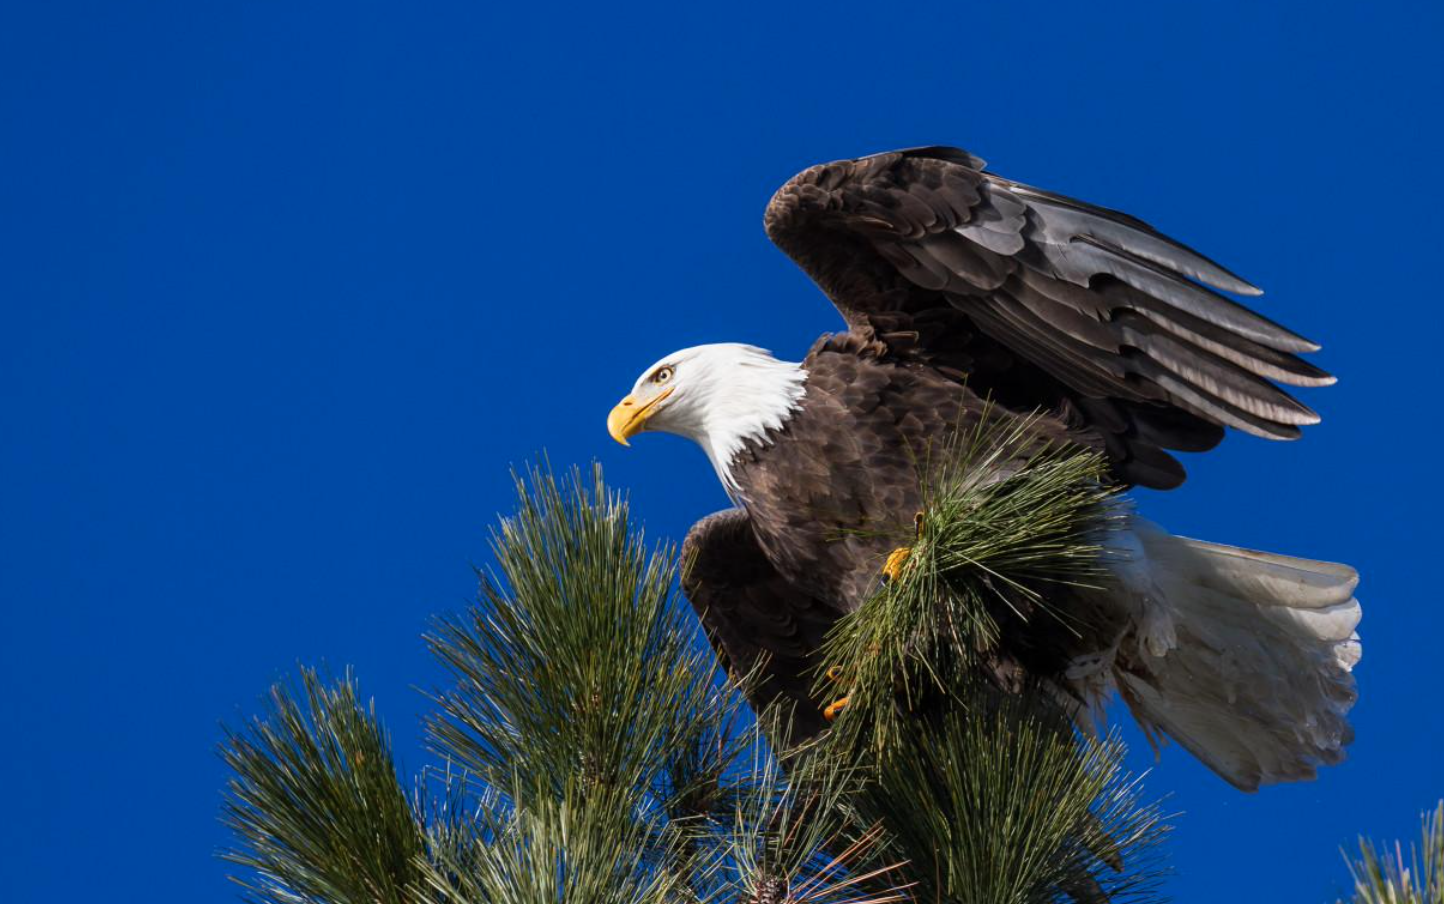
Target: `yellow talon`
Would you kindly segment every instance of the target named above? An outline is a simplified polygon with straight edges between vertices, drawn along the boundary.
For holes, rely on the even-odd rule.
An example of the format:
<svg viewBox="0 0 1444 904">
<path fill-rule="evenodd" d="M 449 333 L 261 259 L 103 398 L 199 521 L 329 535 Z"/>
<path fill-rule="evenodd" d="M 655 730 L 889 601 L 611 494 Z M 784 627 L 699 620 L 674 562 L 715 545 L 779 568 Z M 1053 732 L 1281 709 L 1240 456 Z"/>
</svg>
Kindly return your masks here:
<svg viewBox="0 0 1444 904">
<path fill-rule="evenodd" d="M 848 705 L 850 697 L 844 696 L 825 707 L 823 714 L 825 719 L 830 722 L 835 720 L 840 713 Z"/>
<path fill-rule="evenodd" d="M 883 574 L 889 582 L 895 582 L 900 578 L 904 567 L 911 553 L 911 547 L 899 547 L 891 552 L 888 556 L 882 570 Z"/>
<path fill-rule="evenodd" d="M 840 666 L 831 666 L 825 672 L 825 676 L 827 680 L 836 683 L 840 681 L 844 672 Z"/>
</svg>

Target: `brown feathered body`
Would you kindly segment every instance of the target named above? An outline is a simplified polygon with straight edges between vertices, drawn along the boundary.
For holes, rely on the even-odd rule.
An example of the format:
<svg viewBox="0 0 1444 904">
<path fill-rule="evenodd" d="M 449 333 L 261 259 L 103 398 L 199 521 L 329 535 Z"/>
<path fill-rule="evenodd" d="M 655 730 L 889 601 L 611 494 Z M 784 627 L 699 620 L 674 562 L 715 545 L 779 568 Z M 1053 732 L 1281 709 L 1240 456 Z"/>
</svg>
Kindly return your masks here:
<svg viewBox="0 0 1444 904">
<path fill-rule="evenodd" d="M 915 516 L 924 504 L 923 485 L 946 463 L 939 454 L 957 434 L 977 429 L 980 420 L 1012 417 L 958 380 L 916 362 L 898 361 L 882 343 L 848 333 L 820 338 L 802 362 L 808 374 L 805 393 L 785 425 L 742 447 L 730 464 L 741 509 L 722 512 L 698 524 L 688 536 L 685 586 L 694 601 L 705 599 L 717 608 L 702 613 L 721 649 L 739 654 L 728 663 L 744 673 L 755 667 L 757 654 L 765 654 L 771 681 L 761 692 L 785 695 L 795 714 L 795 728 L 809 735 L 826 724 L 808 686 L 819 671 L 816 653 L 835 622 L 878 590 L 882 565 L 888 553 L 915 540 Z M 1050 416 L 1030 418 L 1032 438 L 1008 450 L 1017 465 L 1045 443 L 1096 444 Z M 1044 668 L 1057 673 L 1066 663 L 1061 649 Z"/>
<path fill-rule="evenodd" d="M 1318 347 L 1219 293 L 1259 294 L 1250 284 L 1133 218 L 1000 178 L 964 151 L 929 147 L 812 167 L 785 184 L 766 210 L 767 233 L 834 300 L 850 331 L 819 340 L 803 362 L 805 389 L 785 417 L 716 461 L 740 507 L 702 520 L 687 536 L 684 587 L 720 653 L 740 672 L 766 659 L 766 694 L 788 697 L 804 735 L 825 725 L 809 691 L 827 629 L 875 590 L 886 552 L 906 543 L 922 501 L 918 455 L 977 423 L 991 399 L 1003 416 L 1040 414 L 1031 427 L 1036 443 L 1074 443 L 1103 451 L 1117 483 L 1167 489 L 1182 483 L 1185 473 L 1171 451 L 1207 451 L 1232 427 L 1271 439 L 1292 439 L 1318 416 L 1276 385 L 1323 386 L 1333 379 L 1296 355 Z M 1338 762 L 1351 735 L 1345 716 L 1354 698 L 1351 667 L 1358 658 L 1356 575 L 1344 566 L 1182 540 L 1140 521 L 1128 539 L 1133 554 L 1101 616 L 1124 625 L 1107 648 L 1061 650 L 1042 666 L 1079 698 L 1117 686 L 1147 728 L 1171 736 L 1240 788 L 1313 776 L 1316 764 Z"/>
</svg>

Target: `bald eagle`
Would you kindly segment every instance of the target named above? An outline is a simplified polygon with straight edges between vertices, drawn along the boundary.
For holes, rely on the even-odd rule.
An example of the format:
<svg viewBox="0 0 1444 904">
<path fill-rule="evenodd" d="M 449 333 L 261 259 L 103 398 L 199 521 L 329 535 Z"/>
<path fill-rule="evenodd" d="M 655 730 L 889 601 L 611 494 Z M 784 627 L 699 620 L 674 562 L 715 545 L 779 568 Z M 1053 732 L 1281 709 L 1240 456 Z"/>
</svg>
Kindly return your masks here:
<svg viewBox="0 0 1444 904">
<path fill-rule="evenodd" d="M 809 694 L 823 638 L 837 620 L 860 605 L 901 561 L 888 533 L 907 530 L 923 502 L 916 450 L 983 416 L 989 405 L 1027 421 L 1037 438 L 1099 450 L 1118 484 L 1169 490 L 1186 477 L 1170 450 L 1201 453 L 1219 444 L 1227 426 L 1269 439 L 1292 440 L 1319 416 L 1274 384 L 1308 387 L 1330 385 L 1334 378 L 1298 356 L 1319 346 L 1221 294 L 1260 295 L 1260 289 L 1135 218 L 996 176 L 977 157 L 958 149 L 929 146 L 813 166 L 781 186 L 765 210 L 766 234 L 829 295 L 849 330 L 819 338 L 800 364 L 744 344 L 705 345 L 668 354 L 646 370 L 608 417 L 610 435 L 623 444 L 643 430 L 678 434 L 701 444 L 736 507 L 701 519 L 685 538 L 683 588 L 723 660 L 742 671 L 762 662 L 766 692 L 793 704 L 801 734 L 819 732 L 833 715 Z M 1171 737 L 1240 789 L 1315 777 L 1317 765 L 1338 763 L 1353 734 L 1345 718 L 1356 696 L 1351 669 L 1360 657 L 1355 572 L 1350 567 L 1183 539 L 1134 517 L 1108 602 L 1123 629 L 1104 648 L 1072 650 L 1045 675 L 1081 700 L 1116 687 L 1145 728 Z"/>
</svg>

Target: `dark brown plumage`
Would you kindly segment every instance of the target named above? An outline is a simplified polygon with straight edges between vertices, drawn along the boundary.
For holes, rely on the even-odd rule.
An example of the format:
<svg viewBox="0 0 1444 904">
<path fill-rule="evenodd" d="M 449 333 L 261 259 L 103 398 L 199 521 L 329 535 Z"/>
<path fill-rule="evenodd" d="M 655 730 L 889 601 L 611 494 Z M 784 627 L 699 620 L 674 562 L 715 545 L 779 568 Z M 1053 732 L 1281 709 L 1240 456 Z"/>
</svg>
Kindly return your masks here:
<svg viewBox="0 0 1444 904">
<path fill-rule="evenodd" d="M 767 233 L 824 288 L 855 333 L 879 337 L 898 358 L 969 376 L 971 386 L 1017 408 L 1049 408 L 1107 448 L 1122 481 L 1162 489 L 1181 484 L 1185 472 L 1164 450 L 1203 451 L 1217 444 L 1226 425 L 1274 439 L 1292 439 L 1318 416 L 1267 380 L 1302 386 L 1327 385 L 1333 378 L 1294 355 L 1318 346 L 1207 288 L 1257 295 L 1260 290 L 1134 218 L 996 177 L 974 156 L 952 148 L 922 148 L 812 167 L 780 188 L 765 211 Z"/>
<path fill-rule="evenodd" d="M 1219 443 L 1227 426 L 1272 439 L 1293 439 L 1318 416 L 1275 385 L 1320 386 L 1333 378 L 1297 356 L 1318 346 L 1219 293 L 1260 294 L 1245 281 L 1134 218 L 1003 179 L 961 149 L 919 148 L 811 167 L 784 184 L 766 208 L 766 233 L 825 290 L 848 324 L 849 333 L 820 339 L 804 360 L 805 390 L 786 416 L 717 463 L 741 507 L 703 519 L 686 537 L 684 588 L 720 654 L 738 672 L 767 659 L 762 696 L 782 695 L 796 706 L 798 730 L 808 735 L 826 724 L 808 693 L 819 665 L 814 657 L 828 629 L 876 588 L 883 558 L 893 546 L 905 545 L 921 500 L 918 459 L 932 444 L 978 422 L 991 398 L 1000 417 L 1041 413 L 1032 432 L 1039 442 L 1075 443 L 1104 451 L 1118 483 L 1168 489 L 1186 476 L 1171 451 L 1205 451 Z M 1358 655 L 1352 569 L 1177 540 L 1147 527 L 1137 534 L 1160 569 L 1112 602 L 1114 618 L 1140 622 L 1113 641 L 1137 645 L 1109 657 L 1142 720 L 1173 734 L 1239 787 L 1312 775 L 1313 762 L 1336 762 L 1349 733 L 1343 718 L 1354 693 L 1348 671 Z M 1183 677 L 1233 654 L 1198 639 L 1188 661 L 1168 655 L 1174 612 L 1189 609 L 1208 636 L 1215 618 L 1235 625 L 1230 605 L 1267 619 L 1273 609 L 1307 610 L 1334 618 L 1283 631 L 1244 668 L 1283 671 L 1261 677 L 1298 695 L 1281 718 L 1262 683 L 1256 713 L 1230 701 L 1231 674 L 1208 681 Z M 1297 590 L 1250 591 L 1259 580 L 1287 573 Z M 1154 614 L 1147 612 L 1155 580 L 1177 598 Z M 1290 668 L 1325 676 L 1305 691 Z M 1188 710 L 1171 711 L 1163 701 L 1188 697 Z M 1234 731 L 1247 731 L 1249 741 L 1228 741 Z M 699 439 L 696 427 L 674 429 Z"/>
<path fill-rule="evenodd" d="M 912 541 L 913 515 L 923 506 L 919 476 L 932 443 L 976 426 L 988 406 L 973 390 L 931 368 L 898 360 L 883 343 L 849 333 L 820 338 L 802 363 L 808 374 L 806 394 L 784 428 L 742 449 L 733 460 L 732 473 L 746 507 L 717 513 L 693 526 L 684 545 L 684 588 L 717 647 L 735 670 L 749 672 L 764 653 L 771 682 L 760 692 L 785 695 L 797 714 L 794 730 L 806 737 L 826 724 L 808 691 L 819 665 L 813 657 L 835 620 L 858 605 L 877 587 L 880 567 L 888 551 Z M 1069 442 L 1072 432 L 1052 418 L 1043 418 L 1036 423 L 1036 441 Z M 1014 451 L 1020 460 L 1030 451 L 1022 446 Z"/>
</svg>

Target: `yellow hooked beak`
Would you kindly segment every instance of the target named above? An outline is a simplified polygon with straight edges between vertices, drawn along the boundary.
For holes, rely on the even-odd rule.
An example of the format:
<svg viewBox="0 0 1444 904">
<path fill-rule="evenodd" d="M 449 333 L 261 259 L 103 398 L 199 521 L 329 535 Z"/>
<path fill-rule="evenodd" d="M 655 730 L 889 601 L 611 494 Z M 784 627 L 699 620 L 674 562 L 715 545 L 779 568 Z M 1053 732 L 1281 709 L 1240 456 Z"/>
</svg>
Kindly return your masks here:
<svg viewBox="0 0 1444 904">
<path fill-rule="evenodd" d="M 607 423 L 609 433 L 616 441 L 625 446 L 629 446 L 628 439 L 645 428 L 645 424 L 654 408 L 672 393 L 674 387 L 668 387 L 643 404 L 638 404 L 631 394 L 622 399 L 609 413 Z"/>
</svg>

